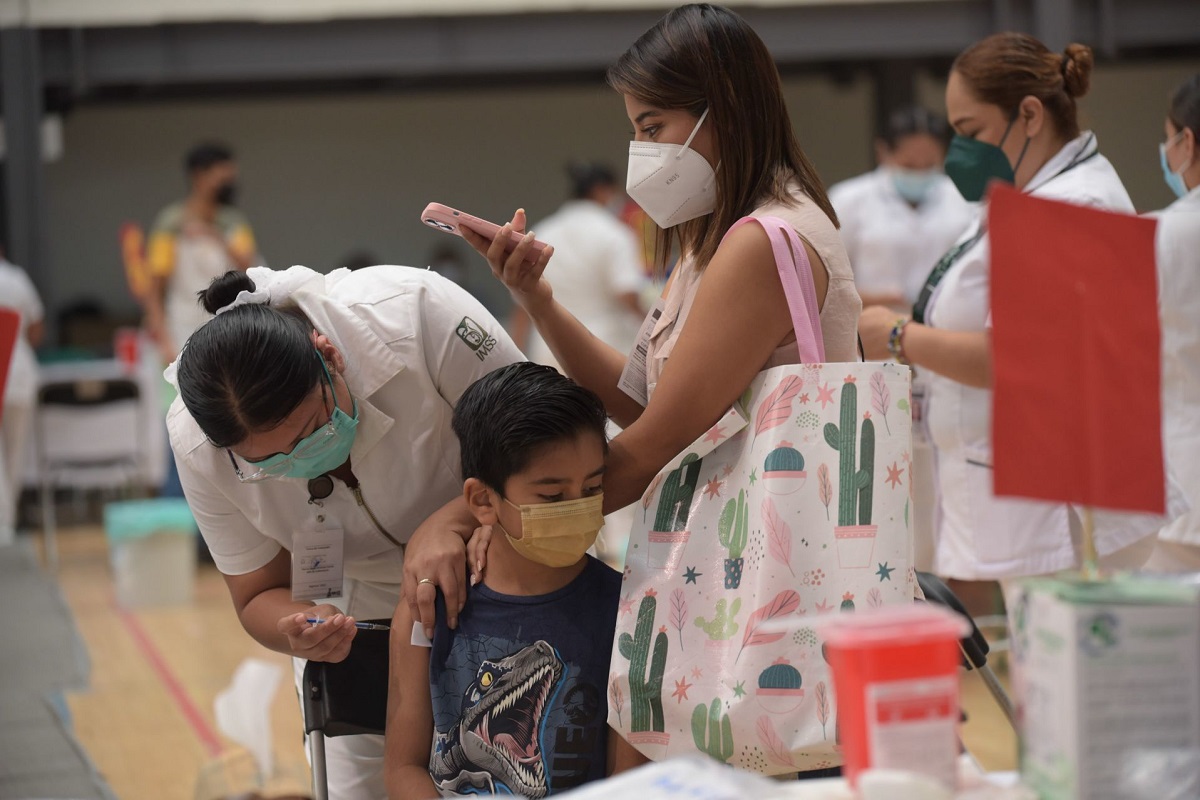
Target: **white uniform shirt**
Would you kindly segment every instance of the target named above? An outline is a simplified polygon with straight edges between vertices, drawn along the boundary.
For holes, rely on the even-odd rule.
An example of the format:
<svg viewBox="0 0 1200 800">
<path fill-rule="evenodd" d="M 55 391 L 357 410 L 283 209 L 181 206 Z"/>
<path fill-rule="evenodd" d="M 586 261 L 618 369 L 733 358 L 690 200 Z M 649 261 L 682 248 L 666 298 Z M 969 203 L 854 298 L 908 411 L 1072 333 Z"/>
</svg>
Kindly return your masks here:
<svg viewBox="0 0 1200 800">
<path fill-rule="evenodd" d="M 1047 573 L 1076 566 L 1077 558 L 1071 536 L 1071 511 L 1067 504 L 996 497 L 993 492 L 991 422 L 992 391 L 967 386 L 925 370 L 930 388 L 926 416 L 936 455 L 941 508 L 937 539 L 936 570 L 939 575 L 968 580 L 998 579 Z M 1087 131 L 1053 156 L 1027 185 L 1033 196 L 1132 214 L 1133 204 L 1110 162 L 1098 152 L 1094 135 Z M 990 325 L 990 258 L 987 234 L 962 253 L 933 293 L 926 317 L 931 327 L 962 331 L 982 331 Z M 1095 532 L 1099 556 L 1108 555 L 1156 532 L 1165 518 L 1147 514 L 1096 511 Z M 963 242 L 975 237 L 986 213 L 961 236 Z"/>
<path fill-rule="evenodd" d="M 1162 211 L 1159 217 L 1156 239 L 1163 352 L 1163 405 L 1167 462 L 1191 506 L 1191 510 L 1159 533 L 1162 539 L 1200 546 L 1200 186 Z"/>
<path fill-rule="evenodd" d="M 623 354 L 632 348 L 639 326 L 639 317 L 617 301 L 617 297 L 626 293 L 639 293 L 645 282 L 640 246 L 636 234 L 603 206 L 588 200 L 572 200 L 564 204 L 557 212 L 531 228 L 539 240 L 553 246 L 555 251 L 544 273 L 553 289 L 555 299 L 596 336 Z M 532 329 L 526 351 L 531 361 L 553 364 L 553 355 L 536 330 Z"/>
<path fill-rule="evenodd" d="M 492 370 L 524 359 L 498 323 L 480 304 L 458 286 L 430 272 L 405 267 L 383 266 L 317 278 L 291 296 L 319 331 L 328 336 L 346 359 L 345 380 L 358 406 L 359 421 L 350 459 L 366 504 L 393 538 L 405 543 L 418 525 L 463 490 L 458 443 L 450 427 L 453 406 L 470 384 Z M 378 531 L 349 488 L 336 479 L 333 494 L 319 506 L 308 503 L 307 481 L 291 477 L 241 484 L 224 449 L 211 446 L 179 398 L 168 414 L 168 427 L 186 497 L 219 569 L 226 574 L 245 574 L 266 565 L 282 548 L 291 551 L 294 533 L 314 525 L 317 514 L 344 531 L 344 565 L 349 587 L 345 611 L 360 618 L 390 617 L 397 601 L 403 565 L 401 551 Z"/>
<path fill-rule="evenodd" d="M 37 395 L 37 367 L 35 355 L 25 335 L 26 328 L 43 320 L 43 308 L 38 293 L 24 270 L 0 258 L 0 307 L 15 310 L 21 317 L 17 341 L 10 365 L 3 400 L 4 404 L 33 406 Z"/>
<path fill-rule="evenodd" d="M 897 193 L 887 168 L 881 168 L 839 183 L 830 188 L 829 196 L 841 223 L 840 233 L 846 248 L 859 292 L 868 295 L 900 295 L 913 305 L 932 267 L 954 243 L 970 223 L 974 215 L 972 205 L 967 203 L 947 177 L 941 176 L 922 203 L 915 208 Z"/>
</svg>

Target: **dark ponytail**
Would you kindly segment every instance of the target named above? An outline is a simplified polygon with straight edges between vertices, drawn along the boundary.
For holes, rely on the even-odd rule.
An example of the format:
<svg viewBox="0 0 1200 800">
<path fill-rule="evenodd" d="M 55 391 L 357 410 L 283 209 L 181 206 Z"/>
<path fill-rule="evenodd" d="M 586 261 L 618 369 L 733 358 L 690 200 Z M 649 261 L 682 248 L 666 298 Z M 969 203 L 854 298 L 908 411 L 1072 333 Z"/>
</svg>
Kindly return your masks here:
<svg viewBox="0 0 1200 800">
<path fill-rule="evenodd" d="M 1185 80 L 1176 90 L 1170 103 L 1169 117 L 1174 126 L 1179 130 L 1189 129 L 1193 132 L 1193 136 L 1200 140 L 1200 72 Z"/>
<path fill-rule="evenodd" d="M 208 439 L 218 447 L 230 447 L 244 440 L 252 433 L 269 430 L 283 421 L 304 400 L 323 375 L 321 358 L 311 342 L 312 325 L 302 315 L 261 304 L 247 304 L 225 311 L 203 325 L 187 341 L 178 359 L 178 380 L 181 399 Z M 201 303 L 211 314 L 230 304 L 241 291 L 255 291 L 254 281 L 243 272 L 230 272 L 216 279 L 198 295 Z"/>
</svg>

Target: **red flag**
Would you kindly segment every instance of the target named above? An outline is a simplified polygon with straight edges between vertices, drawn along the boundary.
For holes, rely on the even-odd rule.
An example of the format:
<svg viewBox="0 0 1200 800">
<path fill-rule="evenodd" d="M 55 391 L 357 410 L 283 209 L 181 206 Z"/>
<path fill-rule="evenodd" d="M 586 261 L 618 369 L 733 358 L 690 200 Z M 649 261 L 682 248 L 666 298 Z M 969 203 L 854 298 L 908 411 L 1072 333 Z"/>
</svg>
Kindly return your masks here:
<svg viewBox="0 0 1200 800">
<path fill-rule="evenodd" d="M 990 194 L 988 223 L 991 249 L 991 307 L 992 311 L 994 486 L 995 494 L 1070 502 L 1100 508 L 1164 512 L 1166 495 L 1161 422 L 1161 359 L 1155 259 L 1155 221 L 1041 199 L 999 186 Z"/>
<path fill-rule="evenodd" d="M 12 358 L 20 331 L 20 315 L 15 311 L 8 309 L 0 308 L 0 415 L 2 415 L 3 401 L 8 374 Z"/>
</svg>

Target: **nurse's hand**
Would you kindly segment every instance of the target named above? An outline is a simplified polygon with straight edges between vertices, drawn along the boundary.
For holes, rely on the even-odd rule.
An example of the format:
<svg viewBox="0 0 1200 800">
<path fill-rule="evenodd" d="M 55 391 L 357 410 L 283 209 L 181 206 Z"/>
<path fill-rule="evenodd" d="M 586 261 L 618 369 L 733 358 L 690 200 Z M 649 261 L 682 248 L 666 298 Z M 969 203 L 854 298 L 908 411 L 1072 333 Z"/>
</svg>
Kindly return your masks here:
<svg viewBox="0 0 1200 800">
<path fill-rule="evenodd" d="M 277 626 L 280 633 L 286 635 L 293 655 L 313 661 L 340 662 L 348 656 L 353 639 L 357 632 L 354 618 L 344 615 L 337 607 L 327 604 L 312 606 L 303 613 L 291 614 L 280 619 Z M 323 620 L 316 625 L 306 621 L 310 618 Z"/>
<path fill-rule="evenodd" d="M 888 360 L 892 357 L 887 345 L 892 329 L 899 319 L 907 318 L 886 306 L 874 305 L 863 309 L 859 322 L 859 335 L 861 339 L 865 358 L 869 360 Z"/>
<path fill-rule="evenodd" d="M 430 524 L 436 520 L 436 515 L 416 529 L 406 548 L 401 589 L 403 601 L 408 603 L 413 619 L 421 621 L 427 637 L 432 638 L 436 619 L 435 601 L 439 588 L 445 598 L 447 613 L 447 625 L 452 629 L 457 627 L 458 615 L 466 601 L 466 566 L 467 553 L 464 541 L 465 533 L 457 531 L 448 532 L 444 525 Z"/>
<path fill-rule="evenodd" d="M 477 251 L 486 258 L 493 273 L 509 290 L 515 302 L 533 317 L 537 308 L 550 304 L 552 292 L 549 282 L 543 278 L 543 273 L 553 253 L 553 247 L 547 245 L 540 254 L 535 256 L 531 254 L 534 237 L 532 232 L 524 234 L 524 238 L 511 253 L 506 253 L 505 244 L 513 231 L 525 233 L 526 217 L 524 209 L 518 209 L 514 215 L 512 221 L 503 225 L 495 239 L 490 241 L 486 238 L 465 228 L 460 229 L 464 239 Z"/>
</svg>

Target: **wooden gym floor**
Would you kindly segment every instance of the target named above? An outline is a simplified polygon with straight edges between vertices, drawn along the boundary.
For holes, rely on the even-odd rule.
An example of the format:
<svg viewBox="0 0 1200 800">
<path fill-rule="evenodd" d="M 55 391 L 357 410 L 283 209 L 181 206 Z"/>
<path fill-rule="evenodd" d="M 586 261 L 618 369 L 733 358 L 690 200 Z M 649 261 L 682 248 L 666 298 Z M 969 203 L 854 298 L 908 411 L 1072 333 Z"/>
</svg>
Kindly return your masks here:
<svg viewBox="0 0 1200 800">
<path fill-rule="evenodd" d="M 285 672 L 271 707 L 277 777 L 263 795 L 270 797 L 293 793 L 305 787 L 308 779 L 301 739 L 301 722 L 289 660 L 254 643 L 239 626 L 220 575 L 210 565 L 200 568 L 194 603 L 185 607 L 124 612 L 116 606 L 105 538 L 98 527 L 82 527 L 60 531 L 61 566 L 57 577 L 91 658 L 90 687 L 85 691 L 66 695 L 76 736 L 119 800 L 207 800 L 252 788 L 233 784 L 231 762 L 240 749 L 217 732 L 213 712 L 214 697 L 229 685 L 234 670 L 245 658 L 258 658 L 277 665 Z M 963 733 L 968 748 L 989 771 L 1015 769 L 1015 736 L 976 674 L 968 673 L 963 678 L 963 704 L 969 718 Z"/>
</svg>

